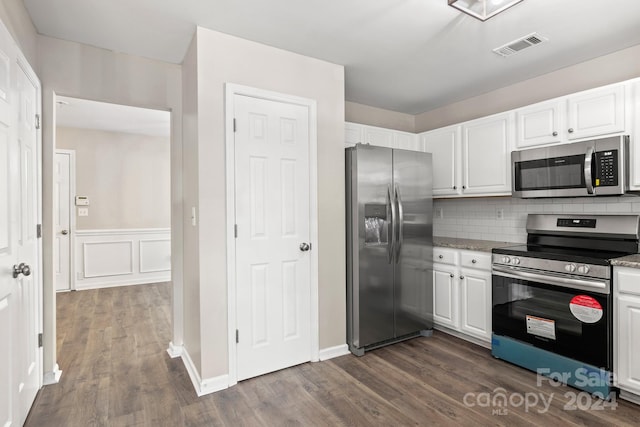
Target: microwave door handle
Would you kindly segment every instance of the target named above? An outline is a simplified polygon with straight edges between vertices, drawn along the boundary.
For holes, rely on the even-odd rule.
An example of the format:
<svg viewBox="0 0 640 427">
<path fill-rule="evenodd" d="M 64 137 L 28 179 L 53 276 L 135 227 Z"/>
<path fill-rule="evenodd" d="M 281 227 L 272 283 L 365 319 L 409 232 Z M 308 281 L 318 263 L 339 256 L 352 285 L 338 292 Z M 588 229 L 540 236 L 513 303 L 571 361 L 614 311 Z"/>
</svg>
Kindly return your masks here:
<svg viewBox="0 0 640 427">
<path fill-rule="evenodd" d="M 592 170 L 593 160 L 594 148 L 589 146 L 585 155 L 584 170 L 584 176 L 586 185 L 587 193 L 593 196 L 594 192 Z"/>
</svg>

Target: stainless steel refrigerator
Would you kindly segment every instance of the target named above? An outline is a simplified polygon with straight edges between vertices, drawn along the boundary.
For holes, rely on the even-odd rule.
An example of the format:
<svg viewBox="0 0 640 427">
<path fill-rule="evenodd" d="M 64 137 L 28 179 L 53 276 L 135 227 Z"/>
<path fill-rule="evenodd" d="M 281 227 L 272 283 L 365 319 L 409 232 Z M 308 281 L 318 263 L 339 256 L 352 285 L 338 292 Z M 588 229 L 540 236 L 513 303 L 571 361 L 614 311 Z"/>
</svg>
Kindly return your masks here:
<svg viewBox="0 0 640 427">
<path fill-rule="evenodd" d="M 433 324 L 432 223 L 432 155 L 427 153 L 360 145 L 346 149 L 347 243 L 347 338 L 350 351 L 359 356 L 368 350 L 418 335 L 430 335 Z"/>
</svg>

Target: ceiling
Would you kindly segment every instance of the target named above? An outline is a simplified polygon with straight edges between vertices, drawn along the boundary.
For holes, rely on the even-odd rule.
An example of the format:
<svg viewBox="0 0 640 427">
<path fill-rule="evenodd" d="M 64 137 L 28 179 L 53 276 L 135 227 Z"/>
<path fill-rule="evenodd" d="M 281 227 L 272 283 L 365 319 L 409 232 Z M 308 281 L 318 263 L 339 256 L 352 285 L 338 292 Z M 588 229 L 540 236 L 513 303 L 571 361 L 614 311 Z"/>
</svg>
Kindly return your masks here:
<svg viewBox="0 0 640 427">
<path fill-rule="evenodd" d="M 170 137 L 170 112 L 107 103 L 60 96 L 57 95 L 56 126 L 108 131 L 153 136 Z"/>
<path fill-rule="evenodd" d="M 595 0 L 526 0 L 483 23 L 448 6 L 446 0 L 127 0 L 23 0 L 38 32 L 44 35 L 83 43 L 116 51 L 180 64 L 197 25 L 346 66 L 346 100 L 411 114 L 420 113 L 631 46 L 640 44 L 640 0 L 599 1 Z M 533 32 L 550 40 L 504 59 L 491 50 Z"/>
</svg>

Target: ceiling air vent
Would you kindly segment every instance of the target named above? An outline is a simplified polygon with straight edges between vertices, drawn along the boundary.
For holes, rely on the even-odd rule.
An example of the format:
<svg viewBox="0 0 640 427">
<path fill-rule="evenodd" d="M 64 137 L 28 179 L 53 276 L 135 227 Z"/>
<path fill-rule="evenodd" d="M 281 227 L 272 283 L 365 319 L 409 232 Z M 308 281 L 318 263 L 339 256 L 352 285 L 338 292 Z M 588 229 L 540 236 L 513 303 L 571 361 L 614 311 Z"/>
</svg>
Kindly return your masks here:
<svg viewBox="0 0 640 427">
<path fill-rule="evenodd" d="M 544 37 L 535 32 L 525 36 L 492 50 L 497 54 L 506 57 L 512 55 L 532 46 L 540 44 L 548 40 Z"/>
</svg>

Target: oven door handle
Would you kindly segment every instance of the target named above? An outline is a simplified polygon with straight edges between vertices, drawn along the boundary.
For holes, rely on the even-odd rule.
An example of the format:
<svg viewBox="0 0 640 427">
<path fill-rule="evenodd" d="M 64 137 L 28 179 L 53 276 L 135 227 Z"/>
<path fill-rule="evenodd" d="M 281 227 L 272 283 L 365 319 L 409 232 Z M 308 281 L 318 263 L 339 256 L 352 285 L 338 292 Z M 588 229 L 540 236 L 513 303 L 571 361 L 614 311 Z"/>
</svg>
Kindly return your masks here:
<svg viewBox="0 0 640 427">
<path fill-rule="evenodd" d="M 520 270 L 516 270 L 506 267 L 497 266 L 493 265 L 493 274 L 502 277 L 517 279 L 534 280 L 538 282 L 543 283 L 566 287 L 579 290 L 590 291 L 602 294 L 610 294 L 610 286 L 609 281 L 599 281 L 571 278 L 555 276 Z"/>
</svg>

